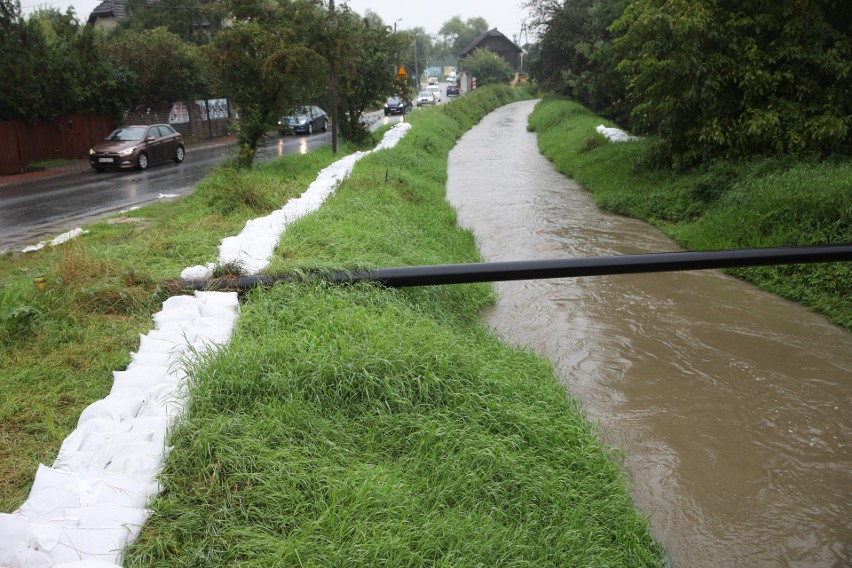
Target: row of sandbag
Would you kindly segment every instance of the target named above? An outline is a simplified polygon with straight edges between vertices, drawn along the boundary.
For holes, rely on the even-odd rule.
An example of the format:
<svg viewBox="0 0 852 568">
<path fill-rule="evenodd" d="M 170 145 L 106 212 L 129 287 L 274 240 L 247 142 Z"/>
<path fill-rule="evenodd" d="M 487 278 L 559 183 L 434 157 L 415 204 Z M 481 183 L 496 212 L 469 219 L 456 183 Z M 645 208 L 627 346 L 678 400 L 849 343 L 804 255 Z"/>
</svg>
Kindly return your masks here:
<svg viewBox="0 0 852 568">
<path fill-rule="evenodd" d="M 156 328 L 140 338 L 139 350 L 131 355 L 131 362 L 125 371 L 116 371 L 109 396 L 90 405 L 81 413 L 77 427 L 63 442 L 53 466 L 39 465 L 28 500 L 13 514 L 0 514 L 0 566 L 19 568 L 106 566 L 119 564 L 124 547 L 135 539 L 149 515 L 144 506 L 159 492 L 157 478 L 169 449 L 166 445 L 167 435 L 186 404 L 186 364 L 212 349 L 229 341 L 238 313 L 237 293 L 198 292 L 193 296 L 175 296 L 165 301 L 162 310 L 153 316 Z"/>
</svg>

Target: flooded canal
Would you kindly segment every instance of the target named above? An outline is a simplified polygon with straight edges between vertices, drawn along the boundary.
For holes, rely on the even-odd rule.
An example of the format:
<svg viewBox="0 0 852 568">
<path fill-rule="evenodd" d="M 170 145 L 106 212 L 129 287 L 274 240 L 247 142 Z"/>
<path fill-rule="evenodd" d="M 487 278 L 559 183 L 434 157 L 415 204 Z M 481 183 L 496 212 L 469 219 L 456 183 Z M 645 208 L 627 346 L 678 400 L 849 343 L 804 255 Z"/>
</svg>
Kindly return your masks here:
<svg viewBox="0 0 852 568">
<path fill-rule="evenodd" d="M 655 536 L 665 546 L 675 567 L 849 566 L 852 560 L 852 339 L 849 334 L 803 308 L 714 271 L 687 272 L 499 283 L 497 304 L 484 317 L 509 341 L 529 345 L 550 359 L 570 393 L 580 401 L 608 441 L 622 449 L 636 504 L 649 516 Z M 525 260 L 676 251 L 675 245 L 650 225 L 597 210 L 589 194 L 561 175 L 538 153 L 535 135 L 526 131 L 527 117 L 535 103 L 521 102 L 497 110 L 462 138 L 450 156 L 447 196 L 459 212 L 460 223 L 476 232 L 482 254 L 490 261 Z"/>
</svg>

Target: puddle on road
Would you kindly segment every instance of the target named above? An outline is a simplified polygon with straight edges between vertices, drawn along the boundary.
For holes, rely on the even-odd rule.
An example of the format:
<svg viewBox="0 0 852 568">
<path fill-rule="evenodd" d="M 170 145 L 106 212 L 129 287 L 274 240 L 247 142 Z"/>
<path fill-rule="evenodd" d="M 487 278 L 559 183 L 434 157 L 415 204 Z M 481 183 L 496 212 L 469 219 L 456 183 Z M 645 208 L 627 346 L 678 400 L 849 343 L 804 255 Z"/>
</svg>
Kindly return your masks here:
<svg viewBox="0 0 852 568">
<path fill-rule="evenodd" d="M 852 416 L 852 339 L 849 334 L 803 308 L 712 270 L 500 283 L 498 304 L 486 312 L 485 319 L 510 341 L 530 345 L 549 358 L 572 395 L 579 399 L 609 440 L 624 449 L 624 466 L 631 480 L 635 502 L 650 517 L 655 535 L 678 567 L 837 566 L 852 564 Z M 474 230 L 485 258 L 494 261 L 599 256 L 675 251 L 678 247 L 650 225 L 598 211 L 589 195 L 557 172 L 537 151 L 535 135 L 526 131 L 527 116 L 535 103 L 523 102 L 499 109 L 463 137 L 450 156 L 447 198 L 458 210 L 461 224 Z"/>
</svg>

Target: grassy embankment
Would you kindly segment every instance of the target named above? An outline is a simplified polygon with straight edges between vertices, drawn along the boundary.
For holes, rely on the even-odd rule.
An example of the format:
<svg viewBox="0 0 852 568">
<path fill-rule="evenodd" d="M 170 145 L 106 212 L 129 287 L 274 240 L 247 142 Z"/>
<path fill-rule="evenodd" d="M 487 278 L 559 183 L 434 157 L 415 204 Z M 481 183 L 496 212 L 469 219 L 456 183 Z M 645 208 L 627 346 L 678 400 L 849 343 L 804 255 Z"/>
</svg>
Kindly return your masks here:
<svg viewBox="0 0 852 568">
<path fill-rule="evenodd" d="M 480 309 L 494 299 L 490 285 L 468 285 L 394 291 L 366 285 L 332 289 L 317 282 L 285 285 L 247 295 L 232 345 L 193 370 L 190 413 L 172 440 L 174 447 L 162 476 L 167 492 L 152 504 L 155 513 L 126 561 L 133 565 L 479 565 L 659 566 L 664 554 L 650 536 L 646 521 L 633 507 L 613 453 L 600 444 L 582 412 L 558 384 L 549 365 L 534 353 L 502 344 L 477 321 Z M 365 158 L 320 211 L 297 222 L 283 236 L 273 270 L 479 261 L 473 235 L 457 228 L 455 213 L 444 199 L 447 153 L 463 131 L 513 95 L 507 90 L 481 92 L 445 106 L 412 114 L 413 129 L 397 148 Z M 109 260 L 116 264 L 115 292 L 124 292 L 129 279 L 173 277 L 179 268 L 213 258 L 214 239 L 205 236 L 176 243 L 137 245 Z M 80 383 L 98 381 L 106 393 L 110 368 L 119 369 L 163 293 L 147 291 L 130 316 L 122 314 L 112 330 L 107 317 L 86 340 L 93 352 L 115 353 L 85 373 L 63 366 Z M 102 223 L 69 253 L 44 252 L 39 270 L 49 265 L 48 255 L 86 255 L 87 264 L 113 246 L 131 247 L 133 229 Z M 227 185 L 256 186 L 256 172 L 207 181 L 191 198 L 199 208 Z M 239 232 L 241 221 L 207 213 L 220 237 Z M 42 380 L 17 392 L 18 406 L 27 410 L 26 397 L 47 389 Z M 53 330 L 37 322 L 29 339 L 41 345 Z M 27 347 L 18 344 L 3 368 L 16 368 Z M 46 373 L 33 358 L 28 378 Z M 146 218 L 169 206 L 133 213 Z M 63 297 L 71 290 L 55 286 L 51 293 Z M 50 274 L 51 282 L 63 272 L 58 266 Z M 182 257 L 155 263 L 159 255 Z M 39 422 L 40 416 L 31 414 L 22 421 Z M 16 505 L 18 492 L 3 505 Z"/>
<path fill-rule="evenodd" d="M 135 564 L 365 565 L 523 565 L 660 566 L 663 553 L 651 539 L 645 520 L 634 510 L 616 464 L 597 440 L 579 408 L 558 384 L 549 365 L 533 353 L 505 346 L 477 322 L 480 309 L 494 299 L 489 285 L 469 285 L 393 291 L 366 285 L 338 288 L 307 282 L 249 294 L 230 349 L 203 364 L 194 374 L 192 411 L 173 441 L 175 446 L 163 475 L 167 493 L 152 506 L 156 512 L 128 559 Z M 336 267 L 366 267 L 479 261 L 473 235 L 457 228 L 455 213 L 444 199 L 447 153 L 462 132 L 511 95 L 504 89 L 500 100 L 486 91 L 443 107 L 412 114 L 413 129 L 396 149 L 367 157 L 318 212 L 292 225 L 282 238 L 272 270 Z"/>
<path fill-rule="evenodd" d="M 168 293 L 158 284 L 165 279 L 176 278 L 184 267 L 214 261 L 221 238 L 238 233 L 248 219 L 269 213 L 288 199 L 299 195 L 315 178 L 317 171 L 337 159 L 325 148 L 306 155 L 294 155 L 277 162 L 256 166 L 248 176 L 224 169 L 207 178 L 192 196 L 169 203 L 158 203 L 86 227 L 91 233 L 58 247 L 27 254 L 0 255 L 0 393 L 0 511 L 9 512 L 21 504 L 29 491 L 38 463 L 52 464 L 61 442 L 73 429 L 83 408 L 108 394 L 112 381 L 111 371 L 123 369 L 130 361 L 129 352 L 139 348 L 139 334 L 152 329 L 151 314 L 159 310 Z M 47 284 L 44 293 L 33 293 L 34 276 L 45 275 Z"/>
<path fill-rule="evenodd" d="M 530 120 L 531 128 L 536 131 L 541 149 L 558 170 L 571 177 L 591 192 L 600 207 L 621 214 L 645 220 L 655 225 L 683 247 L 692 250 L 707 250 L 852 242 L 852 160 L 806 161 L 788 157 L 755 159 L 738 164 L 720 163 L 707 168 L 679 172 L 642 167 L 642 159 L 654 140 L 626 143 L 608 143 L 594 128 L 605 121 L 575 102 L 549 97 L 537 106 Z M 732 274 L 822 313 L 839 325 L 852 330 L 852 263 L 840 263 L 760 267 L 730 270 Z"/>
</svg>

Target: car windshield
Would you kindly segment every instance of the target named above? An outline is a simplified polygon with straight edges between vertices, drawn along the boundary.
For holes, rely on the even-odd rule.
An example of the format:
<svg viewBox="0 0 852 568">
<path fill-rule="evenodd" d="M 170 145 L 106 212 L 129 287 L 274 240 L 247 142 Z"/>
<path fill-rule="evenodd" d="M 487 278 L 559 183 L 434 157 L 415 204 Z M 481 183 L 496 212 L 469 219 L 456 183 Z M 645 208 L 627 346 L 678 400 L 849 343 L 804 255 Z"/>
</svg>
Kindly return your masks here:
<svg viewBox="0 0 852 568">
<path fill-rule="evenodd" d="M 291 110 L 288 116 L 295 117 L 302 115 L 308 115 L 309 113 L 307 108 L 305 107 L 298 107 Z"/>
<path fill-rule="evenodd" d="M 400 103 L 400 99 L 396 97 L 391 97 L 387 99 L 387 103 L 390 104 L 398 104 Z"/>
<path fill-rule="evenodd" d="M 432 92 L 430 91 L 423 91 L 418 95 L 421 97 L 430 97 L 432 96 Z"/>
<path fill-rule="evenodd" d="M 142 140 L 144 137 L 147 129 L 144 127 L 128 127 L 124 128 L 120 128 L 113 131 L 106 139 L 109 141 L 135 141 Z"/>
</svg>

